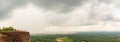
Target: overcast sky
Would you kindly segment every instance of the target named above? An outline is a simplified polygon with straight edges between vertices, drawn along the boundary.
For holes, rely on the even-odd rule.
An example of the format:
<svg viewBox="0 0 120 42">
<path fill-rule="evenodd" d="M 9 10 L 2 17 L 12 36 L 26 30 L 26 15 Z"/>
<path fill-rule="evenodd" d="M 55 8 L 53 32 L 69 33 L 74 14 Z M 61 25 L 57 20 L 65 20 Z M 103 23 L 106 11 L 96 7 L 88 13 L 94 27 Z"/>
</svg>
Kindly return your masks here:
<svg viewBox="0 0 120 42">
<path fill-rule="evenodd" d="M 12 26 L 18 29 L 26 30 L 30 32 L 32 34 L 38 34 L 55 33 L 59 33 L 57 34 L 66 33 L 73 33 L 83 31 L 120 31 L 120 1 L 118 0 L 0 0 L 0 27 Z"/>
</svg>

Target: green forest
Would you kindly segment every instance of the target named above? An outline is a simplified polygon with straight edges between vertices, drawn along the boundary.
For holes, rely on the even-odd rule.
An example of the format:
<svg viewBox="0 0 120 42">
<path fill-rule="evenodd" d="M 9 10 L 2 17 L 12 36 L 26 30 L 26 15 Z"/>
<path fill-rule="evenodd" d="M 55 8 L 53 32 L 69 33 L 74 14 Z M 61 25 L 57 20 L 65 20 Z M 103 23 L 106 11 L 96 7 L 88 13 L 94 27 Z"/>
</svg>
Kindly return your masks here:
<svg viewBox="0 0 120 42">
<path fill-rule="evenodd" d="M 51 34 L 45 35 L 47 34 L 39 35 L 31 35 L 31 42 L 57 42 L 56 39 L 60 38 L 58 39 L 63 38 L 61 39 L 65 41 L 63 42 L 82 42 L 82 40 L 85 40 L 89 42 L 120 42 L 120 32 L 78 32 L 80 33 L 68 34 L 56 34 L 52 35 L 54 34 L 49 35 Z"/>
</svg>

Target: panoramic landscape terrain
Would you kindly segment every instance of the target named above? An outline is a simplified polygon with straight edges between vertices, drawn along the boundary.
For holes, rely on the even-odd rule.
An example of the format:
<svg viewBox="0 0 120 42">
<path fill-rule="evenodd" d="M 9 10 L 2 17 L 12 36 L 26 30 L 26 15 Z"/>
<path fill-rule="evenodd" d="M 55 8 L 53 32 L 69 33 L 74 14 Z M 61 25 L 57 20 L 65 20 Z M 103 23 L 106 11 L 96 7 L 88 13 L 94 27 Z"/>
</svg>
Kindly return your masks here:
<svg viewBox="0 0 120 42">
<path fill-rule="evenodd" d="M 120 42 L 120 0 L 0 0 L 0 42 L 35 42 Z"/>
<path fill-rule="evenodd" d="M 64 42 L 82 42 L 84 40 L 90 42 L 120 42 L 120 32 L 106 32 L 100 31 L 94 32 L 96 31 L 92 32 L 82 32 L 71 34 L 51 34 L 45 35 L 47 34 L 39 35 L 31 35 L 31 42 L 59 42 L 55 39 L 64 38 L 62 39 L 63 41 Z"/>
</svg>

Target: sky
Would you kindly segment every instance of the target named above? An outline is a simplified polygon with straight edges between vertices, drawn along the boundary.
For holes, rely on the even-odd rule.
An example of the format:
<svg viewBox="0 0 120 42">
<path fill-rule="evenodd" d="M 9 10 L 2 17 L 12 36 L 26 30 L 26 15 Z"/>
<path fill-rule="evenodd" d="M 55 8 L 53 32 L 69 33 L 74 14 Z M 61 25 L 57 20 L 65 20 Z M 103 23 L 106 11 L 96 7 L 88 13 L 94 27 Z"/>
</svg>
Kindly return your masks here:
<svg viewBox="0 0 120 42">
<path fill-rule="evenodd" d="M 23 30 L 28 31 L 32 34 L 63 34 L 74 33 L 84 31 L 120 31 L 120 1 L 118 0 L 0 0 L 0 27 L 4 27 L 11 26 L 15 27 L 15 28 Z"/>
</svg>

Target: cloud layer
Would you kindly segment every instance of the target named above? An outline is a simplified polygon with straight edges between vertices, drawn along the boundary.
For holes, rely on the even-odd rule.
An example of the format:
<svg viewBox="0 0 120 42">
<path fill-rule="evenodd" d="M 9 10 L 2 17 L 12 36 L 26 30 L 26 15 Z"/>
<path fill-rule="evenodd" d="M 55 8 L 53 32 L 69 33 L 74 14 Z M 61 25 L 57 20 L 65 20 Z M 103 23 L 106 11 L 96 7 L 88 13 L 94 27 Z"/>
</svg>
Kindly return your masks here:
<svg viewBox="0 0 120 42">
<path fill-rule="evenodd" d="M 19 26 L 26 28 L 31 31 L 34 32 L 34 33 L 39 31 L 39 30 L 43 31 L 42 30 L 48 31 L 49 27 L 55 27 L 53 26 L 57 27 L 56 26 L 58 27 L 75 26 L 79 27 L 77 26 L 85 26 L 89 28 L 93 28 L 88 26 L 90 26 L 109 25 L 113 26 L 120 23 L 117 22 L 120 22 L 119 11 L 120 11 L 119 5 L 120 1 L 116 0 L 0 0 L 0 20 L 7 18 L 10 16 L 11 16 L 10 20 L 11 24 L 16 25 L 19 27 Z M 36 29 L 33 30 L 34 26 Z M 111 24 L 111 23 L 115 23 L 116 24 Z M 62 29 L 61 29 L 62 31 L 64 30 Z M 59 32 L 59 29 L 58 30 Z"/>
<path fill-rule="evenodd" d="M 6 18 L 6 17 L 10 17 L 10 14 L 12 10 L 17 8 L 21 6 L 24 6 L 26 2 L 26 0 L 0 0 L 0 20 Z"/>
<path fill-rule="evenodd" d="M 74 8 L 80 6 L 83 4 L 88 0 L 32 0 L 31 3 L 35 3 L 34 4 L 47 10 L 55 10 L 61 12 L 68 12 L 74 10 L 72 9 L 76 9 Z"/>
</svg>

